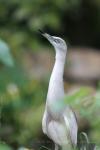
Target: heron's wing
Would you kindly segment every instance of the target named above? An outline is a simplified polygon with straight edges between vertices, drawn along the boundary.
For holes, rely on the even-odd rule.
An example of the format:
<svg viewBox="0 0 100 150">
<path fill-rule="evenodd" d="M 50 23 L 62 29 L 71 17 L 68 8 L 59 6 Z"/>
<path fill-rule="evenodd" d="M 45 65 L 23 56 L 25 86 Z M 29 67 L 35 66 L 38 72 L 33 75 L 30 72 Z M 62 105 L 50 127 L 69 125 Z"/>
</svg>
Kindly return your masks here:
<svg viewBox="0 0 100 150">
<path fill-rule="evenodd" d="M 64 112 L 63 115 L 66 126 L 67 129 L 69 130 L 70 138 L 71 141 L 74 146 L 77 144 L 77 134 L 78 128 L 76 118 L 74 113 L 70 107 L 67 107 Z"/>
<path fill-rule="evenodd" d="M 46 134 L 46 124 L 47 120 L 46 122 L 47 118 L 47 112 L 45 111 L 43 116 L 42 123 L 42 129 L 44 134 Z"/>
<path fill-rule="evenodd" d="M 51 119 L 51 117 L 49 113 L 47 112 L 47 108 L 45 108 L 45 109 L 42 121 L 42 127 L 43 133 L 47 135 L 49 138 L 48 129 L 47 130 L 48 126 L 48 125 Z"/>
<path fill-rule="evenodd" d="M 64 121 L 51 120 L 49 124 L 48 125 L 48 132 L 50 137 L 54 142 L 55 143 L 62 147 L 62 148 L 65 147 L 67 148 L 65 149 L 70 149 L 71 150 L 72 148 L 72 143 L 70 142 L 69 131 L 69 129 L 68 131 L 65 125 Z"/>
</svg>

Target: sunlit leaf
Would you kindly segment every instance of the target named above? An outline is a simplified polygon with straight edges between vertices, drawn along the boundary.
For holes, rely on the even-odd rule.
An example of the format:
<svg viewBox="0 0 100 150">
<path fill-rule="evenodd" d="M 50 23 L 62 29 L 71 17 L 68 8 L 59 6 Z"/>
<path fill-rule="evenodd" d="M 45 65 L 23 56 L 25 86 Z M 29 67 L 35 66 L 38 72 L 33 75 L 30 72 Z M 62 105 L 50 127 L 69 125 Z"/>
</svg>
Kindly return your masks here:
<svg viewBox="0 0 100 150">
<path fill-rule="evenodd" d="M 84 98 L 88 96 L 90 93 L 90 89 L 82 87 L 83 88 L 81 88 L 66 96 L 64 100 L 65 102 L 65 103 L 69 104 L 74 103 L 79 103 L 77 102 Z"/>
<path fill-rule="evenodd" d="M 0 146 L 0 150 L 12 150 L 12 148 L 11 148 L 5 144 L 2 144 L 1 142 Z"/>
<path fill-rule="evenodd" d="M 4 41 L 0 40 L 0 61 L 7 66 L 12 67 L 14 66 L 14 63 L 13 58 L 10 51 L 9 47 Z"/>
</svg>

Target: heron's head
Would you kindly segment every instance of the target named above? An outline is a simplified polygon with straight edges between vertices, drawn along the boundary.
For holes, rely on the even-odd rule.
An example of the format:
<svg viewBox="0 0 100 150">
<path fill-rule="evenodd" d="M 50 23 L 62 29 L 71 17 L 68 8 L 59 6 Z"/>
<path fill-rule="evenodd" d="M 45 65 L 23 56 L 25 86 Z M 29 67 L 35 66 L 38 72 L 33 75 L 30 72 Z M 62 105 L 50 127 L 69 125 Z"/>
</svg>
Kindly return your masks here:
<svg viewBox="0 0 100 150">
<path fill-rule="evenodd" d="M 38 31 L 53 45 L 56 51 L 60 51 L 65 52 L 67 51 L 67 47 L 66 43 L 62 38 L 54 36 L 52 36 L 40 30 Z"/>
</svg>

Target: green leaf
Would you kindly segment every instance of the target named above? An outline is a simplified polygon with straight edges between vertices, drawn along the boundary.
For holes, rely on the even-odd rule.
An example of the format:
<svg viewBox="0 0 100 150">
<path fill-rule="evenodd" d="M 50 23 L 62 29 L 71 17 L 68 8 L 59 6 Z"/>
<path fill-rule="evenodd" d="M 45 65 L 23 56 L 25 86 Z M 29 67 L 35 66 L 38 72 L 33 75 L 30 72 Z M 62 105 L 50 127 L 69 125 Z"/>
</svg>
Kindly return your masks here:
<svg viewBox="0 0 100 150">
<path fill-rule="evenodd" d="M 90 94 L 90 89 L 89 88 L 85 88 L 83 87 L 78 90 L 69 95 L 66 96 L 64 100 L 64 101 L 66 104 L 70 104 L 79 103 L 80 100 L 86 97 Z"/>
<path fill-rule="evenodd" d="M 5 65 L 9 67 L 13 67 L 14 65 L 13 57 L 12 56 L 10 52 L 10 50 L 8 46 L 4 41 L 0 40 L 0 61 Z"/>
<path fill-rule="evenodd" d="M 12 150 L 8 145 L 0 143 L 0 150 Z"/>
</svg>

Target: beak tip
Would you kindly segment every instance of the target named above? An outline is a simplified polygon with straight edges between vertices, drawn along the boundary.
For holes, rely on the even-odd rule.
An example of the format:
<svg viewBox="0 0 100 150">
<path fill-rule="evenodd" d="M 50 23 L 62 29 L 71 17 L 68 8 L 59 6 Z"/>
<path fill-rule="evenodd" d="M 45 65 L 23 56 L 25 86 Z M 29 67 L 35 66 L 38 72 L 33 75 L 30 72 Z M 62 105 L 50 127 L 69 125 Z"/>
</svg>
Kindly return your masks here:
<svg viewBox="0 0 100 150">
<path fill-rule="evenodd" d="M 42 30 L 38 29 L 39 33 L 43 35 L 44 33 Z"/>
</svg>

